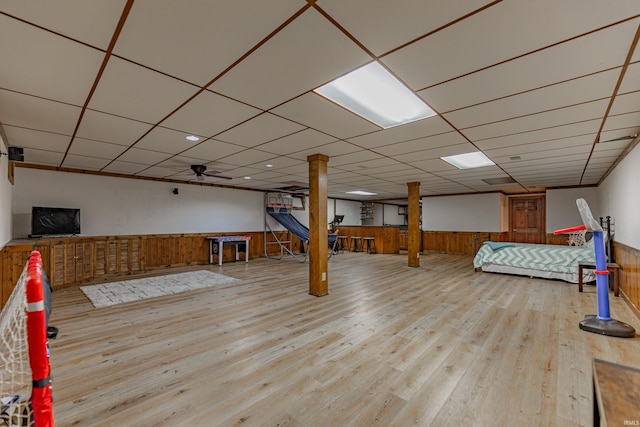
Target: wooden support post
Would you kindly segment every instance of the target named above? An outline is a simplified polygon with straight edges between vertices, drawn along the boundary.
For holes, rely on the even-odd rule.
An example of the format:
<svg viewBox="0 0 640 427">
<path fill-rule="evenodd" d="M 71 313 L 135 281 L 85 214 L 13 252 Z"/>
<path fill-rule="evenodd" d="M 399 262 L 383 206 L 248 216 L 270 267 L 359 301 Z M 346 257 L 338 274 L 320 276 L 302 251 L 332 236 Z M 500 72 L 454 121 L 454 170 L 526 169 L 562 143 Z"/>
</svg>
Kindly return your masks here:
<svg viewBox="0 0 640 427">
<path fill-rule="evenodd" d="M 309 170 L 309 273 L 309 294 L 316 296 L 323 296 L 328 294 L 328 231 L 327 208 L 327 166 L 329 157 L 321 154 L 308 156 Z"/>
<path fill-rule="evenodd" d="M 420 205 L 420 194 L 419 190 L 420 184 L 419 182 L 411 182 L 407 184 L 408 186 L 408 233 L 407 237 L 408 255 L 408 267 L 420 267 L 420 262 L 419 258 L 421 246 Z"/>
</svg>

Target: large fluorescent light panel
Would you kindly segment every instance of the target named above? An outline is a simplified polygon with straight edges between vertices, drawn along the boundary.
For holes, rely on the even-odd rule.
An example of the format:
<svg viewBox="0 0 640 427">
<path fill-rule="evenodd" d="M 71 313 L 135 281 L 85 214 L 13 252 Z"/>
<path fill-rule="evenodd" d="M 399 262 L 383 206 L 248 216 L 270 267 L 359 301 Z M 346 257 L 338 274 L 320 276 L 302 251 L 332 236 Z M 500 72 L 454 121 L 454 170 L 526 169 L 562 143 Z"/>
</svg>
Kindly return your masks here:
<svg viewBox="0 0 640 427">
<path fill-rule="evenodd" d="M 429 117 L 436 114 L 423 100 L 416 95 L 377 62 L 372 62 L 316 89 L 315 92 L 372 122 L 384 128 L 388 128 L 408 123 Z"/>
<path fill-rule="evenodd" d="M 441 159 L 461 169 L 467 169 L 476 168 L 495 165 L 488 157 L 481 152 L 472 152 L 463 154 L 444 157 L 441 157 Z"/>
<path fill-rule="evenodd" d="M 357 191 L 350 191 L 346 192 L 347 194 L 364 195 L 366 196 L 377 195 L 377 193 L 364 191 L 360 190 L 355 190 Z"/>
</svg>

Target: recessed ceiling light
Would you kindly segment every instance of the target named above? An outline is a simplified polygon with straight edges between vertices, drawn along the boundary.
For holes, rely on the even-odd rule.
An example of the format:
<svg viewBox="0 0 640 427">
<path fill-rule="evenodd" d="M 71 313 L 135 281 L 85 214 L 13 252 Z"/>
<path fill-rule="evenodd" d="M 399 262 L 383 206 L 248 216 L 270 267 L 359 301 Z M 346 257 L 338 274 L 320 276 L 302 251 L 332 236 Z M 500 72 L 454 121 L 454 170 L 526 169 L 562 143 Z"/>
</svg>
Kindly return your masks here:
<svg viewBox="0 0 640 427">
<path fill-rule="evenodd" d="M 245 176 L 244 178 L 245 180 L 249 180 L 252 178 L 249 176 Z"/>
<path fill-rule="evenodd" d="M 367 196 L 372 195 L 377 195 L 377 193 L 369 192 L 358 190 L 355 191 L 350 191 L 345 193 L 348 194 L 365 195 Z"/>
<path fill-rule="evenodd" d="M 402 83 L 377 62 L 372 62 L 316 89 L 315 92 L 362 117 L 385 128 L 401 125 L 432 116 L 436 114 L 425 102 Z"/>
<path fill-rule="evenodd" d="M 190 135 L 186 137 L 187 140 L 195 142 L 200 140 L 200 138 L 196 136 L 192 135 Z"/>
<path fill-rule="evenodd" d="M 495 165 L 496 164 L 492 161 L 485 155 L 481 152 L 472 152 L 463 154 L 444 157 L 441 157 L 441 159 L 461 169 L 466 169 L 482 167 Z"/>
<path fill-rule="evenodd" d="M 266 164 L 265 167 L 269 168 L 273 167 L 273 164 Z"/>
</svg>

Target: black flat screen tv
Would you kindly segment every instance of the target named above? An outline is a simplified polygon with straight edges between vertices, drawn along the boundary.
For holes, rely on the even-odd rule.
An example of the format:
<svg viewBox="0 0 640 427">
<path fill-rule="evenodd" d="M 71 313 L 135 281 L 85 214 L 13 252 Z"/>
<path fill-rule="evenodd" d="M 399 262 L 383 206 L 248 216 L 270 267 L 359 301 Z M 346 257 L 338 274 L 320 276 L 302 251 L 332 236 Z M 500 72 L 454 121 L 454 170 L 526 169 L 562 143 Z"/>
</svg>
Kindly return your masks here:
<svg viewBox="0 0 640 427">
<path fill-rule="evenodd" d="M 56 235 L 75 234 L 80 234 L 80 209 L 66 208 L 42 207 L 32 207 L 32 223 L 31 221 L 32 236 Z"/>
</svg>

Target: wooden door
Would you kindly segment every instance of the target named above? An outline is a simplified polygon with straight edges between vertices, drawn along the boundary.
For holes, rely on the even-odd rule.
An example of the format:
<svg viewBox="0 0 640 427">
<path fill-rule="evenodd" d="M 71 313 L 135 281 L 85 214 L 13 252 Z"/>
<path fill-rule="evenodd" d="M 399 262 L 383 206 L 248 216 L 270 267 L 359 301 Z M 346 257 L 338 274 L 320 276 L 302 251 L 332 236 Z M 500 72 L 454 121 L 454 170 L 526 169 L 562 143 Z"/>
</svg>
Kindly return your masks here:
<svg viewBox="0 0 640 427">
<path fill-rule="evenodd" d="M 537 196 L 535 197 L 514 197 L 510 199 L 509 213 L 510 221 L 510 241 L 522 243 L 546 243 L 545 222 L 545 200 L 544 196 Z"/>
</svg>

